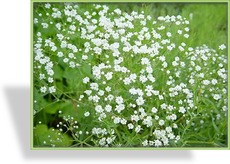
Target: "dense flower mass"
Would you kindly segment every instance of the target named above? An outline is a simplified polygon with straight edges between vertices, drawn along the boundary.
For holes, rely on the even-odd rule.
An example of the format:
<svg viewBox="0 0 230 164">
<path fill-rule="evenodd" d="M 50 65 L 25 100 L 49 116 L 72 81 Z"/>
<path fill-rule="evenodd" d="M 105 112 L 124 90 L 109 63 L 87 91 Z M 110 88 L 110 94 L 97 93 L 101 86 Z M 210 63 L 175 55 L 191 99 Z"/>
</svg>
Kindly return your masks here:
<svg viewBox="0 0 230 164">
<path fill-rule="evenodd" d="M 34 54 L 34 121 L 35 145 L 40 146 L 90 146 L 111 147 L 126 146 L 137 147 L 186 146 L 186 133 L 199 132 L 208 124 L 213 124 L 213 133 L 218 136 L 226 135 L 226 131 L 216 131 L 217 126 L 224 126 L 220 123 L 227 120 L 227 64 L 226 45 L 222 43 L 217 51 L 205 45 L 194 47 L 189 46 L 190 32 L 190 21 L 180 15 L 153 17 L 147 13 L 134 11 L 130 13 L 105 5 L 94 4 L 86 7 L 82 4 L 42 4 L 35 5 L 34 24 L 34 40 L 33 44 Z M 53 119 L 58 121 L 47 122 L 43 115 L 51 114 Z M 42 127 L 47 129 L 40 137 Z"/>
</svg>

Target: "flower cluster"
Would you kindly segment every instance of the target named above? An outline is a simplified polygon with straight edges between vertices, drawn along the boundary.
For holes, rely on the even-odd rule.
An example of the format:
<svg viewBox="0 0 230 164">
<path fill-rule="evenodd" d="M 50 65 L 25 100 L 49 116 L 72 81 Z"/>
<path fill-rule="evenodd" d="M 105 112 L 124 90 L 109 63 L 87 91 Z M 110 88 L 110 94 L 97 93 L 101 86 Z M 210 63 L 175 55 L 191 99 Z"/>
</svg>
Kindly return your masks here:
<svg viewBox="0 0 230 164">
<path fill-rule="evenodd" d="M 190 37 L 189 21 L 180 15 L 174 16 L 161 16 L 156 19 L 143 12 L 139 13 L 134 11 L 130 13 L 124 12 L 118 8 L 112 9 L 105 5 L 92 5 L 89 10 L 82 9 L 80 4 L 67 4 L 61 9 L 54 4 L 45 4 L 44 13 L 39 13 L 38 17 L 34 18 L 34 26 L 42 30 L 37 32 L 34 38 L 34 72 L 37 85 L 35 86 L 41 94 L 51 94 L 60 101 L 62 95 L 67 95 L 58 82 L 63 75 L 69 85 L 72 77 L 67 76 L 68 72 L 61 75 L 55 75 L 57 71 L 66 69 L 70 72 L 75 69 L 80 75 L 74 83 L 78 88 L 71 90 L 71 94 L 66 96 L 77 103 L 76 108 L 77 112 L 72 115 L 77 121 L 77 128 L 70 128 L 76 141 L 80 140 L 87 146 L 155 146 L 153 147 L 180 145 L 184 139 L 182 129 L 196 126 L 197 122 L 201 123 L 209 120 L 212 115 L 212 121 L 226 119 L 227 111 L 227 57 L 225 53 L 225 44 L 219 45 L 219 50 L 215 50 L 205 45 L 198 47 L 192 47 L 186 44 Z M 207 115 L 207 111 L 213 111 L 211 116 Z M 85 72 L 86 65 L 90 71 Z"/>
</svg>

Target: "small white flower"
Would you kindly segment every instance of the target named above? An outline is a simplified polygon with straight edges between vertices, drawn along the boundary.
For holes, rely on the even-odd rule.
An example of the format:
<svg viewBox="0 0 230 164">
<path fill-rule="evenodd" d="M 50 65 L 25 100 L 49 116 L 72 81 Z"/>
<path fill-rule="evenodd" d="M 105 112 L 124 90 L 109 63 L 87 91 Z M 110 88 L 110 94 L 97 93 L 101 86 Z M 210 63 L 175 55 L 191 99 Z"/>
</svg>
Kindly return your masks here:
<svg viewBox="0 0 230 164">
<path fill-rule="evenodd" d="M 49 92 L 52 93 L 56 92 L 56 88 L 53 86 L 51 87 L 49 87 Z"/>
<path fill-rule="evenodd" d="M 133 129 L 134 127 L 135 126 L 131 123 L 130 123 L 126 126 L 128 126 L 128 129 Z"/>
<path fill-rule="evenodd" d="M 108 92 L 112 91 L 111 90 L 111 87 L 109 86 L 108 86 L 104 89 Z"/>
<path fill-rule="evenodd" d="M 196 71 L 200 71 L 201 69 L 201 67 L 199 66 L 197 66 L 195 67 Z"/>
<path fill-rule="evenodd" d="M 106 105 L 105 108 L 106 113 L 107 112 L 111 112 L 112 110 L 112 106 L 110 105 Z"/>
<path fill-rule="evenodd" d="M 214 94 L 213 97 L 216 101 L 217 100 L 221 99 L 221 95 L 219 94 Z"/>
<path fill-rule="evenodd" d="M 217 83 L 217 80 L 216 79 L 212 79 L 211 83 L 214 85 L 218 84 Z"/>
<path fill-rule="evenodd" d="M 89 112 L 85 112 L 84 115 L 86 117 L 87 117 L 91 114 Z"/>
<path fill-rule="evenodd" d="M 159 125 L 162 126 L 166 123 L 165 122 L 164 120 L 159 120 Z"/>
<path fill-rule="evenodd" d="M 89 77 L 85 77 L 83 80 L 83 83 L 86 84 L 90 81 Z"/>
<path fill-rule="evenodd" d="M 49 77 L 48 80 L 49 83 L 53 83 L 53 81 L 54 81 L 52 77 Z"/>
<path fill-rule="evenodd" d="M 97 83 L 92 83 L 91 82 L 90 87 L 92 90 L 96 90 L 97 91 L 99 86 L 98 85 Z"/>
<path fill-rule="evenodd" d="M 122 104 L 124 102 L 122 97 L 120 96 L 116 97 L 116 100 L 115 100 L 117 104 Z"/>
<path fill-rule="evenodd" d="M 46 3 L 45 6 L 45 8 L 49 9 L 51 6 L 49 3 Z"/>
<path fill-rule="evenodd" d="M 146 140 L 142 142 L 143 147 L 144 146 L 148 146 L 148 140 Z"/>
<path fill-rule="evenodd" d="M 111 72 L 107 72 L 109 73 L 105 74 L 105 76 L 107 80 L 111 80 L 112 78 L 113 73 Z"/>
<path fill-rule="evenodd" d="M 137 105 L 140 106 L 144 104 L 145 100 L 144 101 L 143 97 L 138 97 L 136 100 Z"/>
<path fill-rule="evenodd" d="M 138 133 L 142 130 L 140 129 L 142 129 L 140 125 L 139 125 L 135 128 L 135 132 Z"/>
<path fill-rule="evenodd" d="M 120 123 L 121 119 L 122 118 L 116 117 L 114 119 L 114 123 L 116 124 Z"/>
<path fill-rule="evenodd" d="M 162 142 L 161 141 L 157 139 L 157 140 L 154 141 L 154 145 L 157 147 L 162 146 Z"/>
<path fill-rule="evenodd" d="M 158 109 L 157 111 L 157 108 L 154 107 L 151 109 L 152 113 L 157 113 Z"/>
<path fill-rule="evenodd" d="M 170 133 L 171 131 L 172 133 L 172 128 L 171 127 L 167 127 L 165 128 L 166 132 Z"/>
<path fill-rule="evenodd" d="M 88 58 L 88 56 L 86 55 L 82 55 L 82 60 L 87 60 Z"/>
<path fill-rule="evenodd" d="M 47 90 L 48 89 L 44 86 L 40 88 L 40 91 L 43 93 L 45 93 Z"/>
<path fill-rule="evenodd" d="M 58 52 L 57 55 L 59 57 L 63 57 L 63 53 L 62 52 Z"/>
<path fill-rule="evenodd" d="M 184 114 L 186 111 L 184 107 L 179 107 L 179 112 Z"/>
<path fill-rule="evenodd" d="M 223 44 L 219 46 L 219 49 L 222 50 L 226 49 L 226 46 Z"/>
</svg>

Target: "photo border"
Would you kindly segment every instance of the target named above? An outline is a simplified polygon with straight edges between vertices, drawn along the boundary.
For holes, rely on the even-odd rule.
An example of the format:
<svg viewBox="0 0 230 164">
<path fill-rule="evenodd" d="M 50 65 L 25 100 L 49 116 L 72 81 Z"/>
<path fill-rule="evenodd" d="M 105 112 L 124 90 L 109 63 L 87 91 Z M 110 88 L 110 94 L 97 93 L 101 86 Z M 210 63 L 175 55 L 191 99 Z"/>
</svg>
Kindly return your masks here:
<svg viewBox="0 0 230 164">
<path fill-rule="evenodd" d="M 228 19 L 227 30 L 228 35 L 227 40 L 227 44 L 228 60 L 230 56 L 229 42 L 229 38 L 230 34 L 229 33 L 230 21 L 229 17 L 230 11 L 229 13 L 230 5 L 229 0 L 201 0 L 203 1 L 197 0 L 145 0 L 141 1 L 133 0 L 30 0 L 30 149 L 33 150 L 230 150 L 230 113 L 228 109 L 228 126 L 227 124 L 228 129 L 228 133 L 227 147 L 142 147 L 108 147 L 73 147 L 75 148 L 67 147 L 54 147 L 56 148 L 48 147 L 34 147 L 33 142 L 34 137 L 33 134 L 33 129 L 34 131 L 33 124 L 33 90 L 34 86 L 33 81 L 33 4 L 39 2 L 45 2 L 49 3 L 54 2 L 71 2 L 92 3 L 96 3 L 100 2 L 105 3 L 127 3 L 125 2 L 132 3 L 137 3 L 135 2 L 144 3 L 149 2 L 170 3 L 177 3 L 175 2 L 184 3 L 227 3 L 227 12 L 228 16 L 227 21 Z M 228 62 L 228 83 L 227 81 L 228 87 L 227 85 L 228 91 L 228 106 L 229 108 L 230 94 L 229 80 L 230 78 L 230 66 L 229 61 Z"/>
</svg>

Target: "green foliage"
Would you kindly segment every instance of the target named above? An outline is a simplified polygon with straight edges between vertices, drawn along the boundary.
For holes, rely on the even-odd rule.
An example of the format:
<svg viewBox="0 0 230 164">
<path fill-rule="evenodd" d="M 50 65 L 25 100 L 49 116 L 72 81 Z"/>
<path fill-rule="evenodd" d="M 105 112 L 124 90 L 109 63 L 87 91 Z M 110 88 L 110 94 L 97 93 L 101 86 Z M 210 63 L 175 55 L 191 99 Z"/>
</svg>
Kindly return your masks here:
<svg viewBox="0 0 230 164">
<path fill-rule="evenodd" d="M 48 129 L 47 125 L 43 124 L 39 124 L 41 125 L 37 125 L 34 129 L 34 146 L 39 147 L 67 147 L 71 146 L 72 142 L 72 139 L 66 134 L 64 134 L 59 131 L 52 128 Z"/>
</svg>

